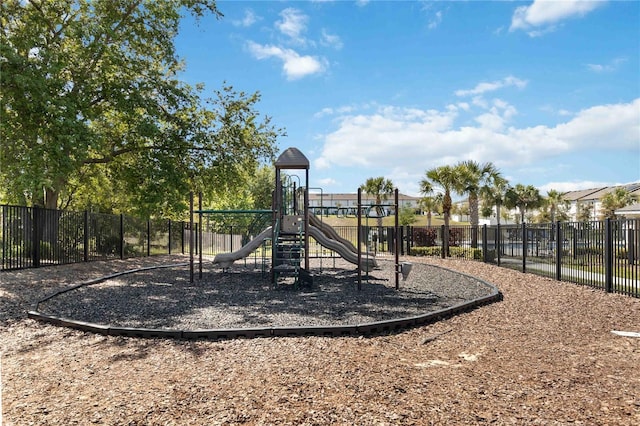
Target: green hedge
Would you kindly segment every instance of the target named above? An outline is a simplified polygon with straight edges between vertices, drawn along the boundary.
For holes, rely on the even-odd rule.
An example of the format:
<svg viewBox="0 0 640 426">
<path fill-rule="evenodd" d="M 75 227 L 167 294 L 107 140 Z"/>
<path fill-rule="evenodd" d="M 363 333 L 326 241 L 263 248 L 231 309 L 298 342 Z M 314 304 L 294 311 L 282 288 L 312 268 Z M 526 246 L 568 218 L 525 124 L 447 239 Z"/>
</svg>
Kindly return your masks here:
<svg viewBox="0 0 640 426">
<path fill-rule="evenodd" d="M 470 258 L 475 260 L 479 260 L 483 259 L 482 250 L 478 248 L 458 247 L 449 247 L 449 251 L 450 257 L 461 258 Z M 441 257 L 442 253 L 442 247 L 438 246 L 431 246 L 427 247 L 412 247 L 410 250 L 410 255 L 417 256 L 434 256 Z"/>
</svg>

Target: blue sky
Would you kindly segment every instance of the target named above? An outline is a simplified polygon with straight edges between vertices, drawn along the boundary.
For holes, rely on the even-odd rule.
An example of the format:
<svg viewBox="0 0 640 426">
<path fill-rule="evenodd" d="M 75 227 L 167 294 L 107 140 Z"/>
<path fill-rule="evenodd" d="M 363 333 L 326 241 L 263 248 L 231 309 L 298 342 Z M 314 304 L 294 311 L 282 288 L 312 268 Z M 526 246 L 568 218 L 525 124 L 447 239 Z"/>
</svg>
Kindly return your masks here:
<svg viewBox="0 0 640 426">
<path fill-rule="evenodd" d="M 294 145 L 311 160 L 310 187 L 322 187 L 325 193 L 354 192 L 369 177 L 386 176 L 404 193 L 419 196 L 419 183 L 427 169 L 468 159 L 494 163 L 512 184 L 535 185 L 544 195 L 549 189 L 572 190 L 640 181 L 640 1 L 565 1 L 445 2 L 318 1 L 310 2 L 263 1 L 219 1 L 218 6 L 224 18 L 184 19 L 176 42 L 178 54 L 186 63 L 181 78 L 191 84 L 202 82 L 209 90 L 219 88 L 225 81 L 241 91 L 262 93 L 259 111 L 272 117 L 274 125 L 285 128 L 288 135 L 277 142 L 281 150 Z"/>
</svg>

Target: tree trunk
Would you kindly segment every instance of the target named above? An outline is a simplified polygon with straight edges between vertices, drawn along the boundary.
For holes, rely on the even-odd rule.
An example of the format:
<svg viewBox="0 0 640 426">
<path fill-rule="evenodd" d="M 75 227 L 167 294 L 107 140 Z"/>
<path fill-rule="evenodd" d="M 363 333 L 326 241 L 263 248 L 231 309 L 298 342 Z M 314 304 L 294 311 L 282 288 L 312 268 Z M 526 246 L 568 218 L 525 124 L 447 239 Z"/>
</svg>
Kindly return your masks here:
<svg viewBox="0 0 640 426">
<path fill-rule="evenodd" d="M 477 194 L 471 193 L 468 198 L 471 229 L 471 248 L 477 248 L 478 244 L 478 231 L 479 219 L 478 198 Z"/>
</svg>

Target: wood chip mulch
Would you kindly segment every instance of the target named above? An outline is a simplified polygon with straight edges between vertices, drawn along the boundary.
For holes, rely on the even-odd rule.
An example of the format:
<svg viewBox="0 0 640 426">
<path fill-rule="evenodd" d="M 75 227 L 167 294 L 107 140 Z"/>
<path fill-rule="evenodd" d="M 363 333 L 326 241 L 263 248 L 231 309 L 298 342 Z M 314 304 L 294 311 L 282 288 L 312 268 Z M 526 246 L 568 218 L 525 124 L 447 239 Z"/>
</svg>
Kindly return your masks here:
<svg viewBox="0 0 640 426">
<path fill-rule="evenodd" d="M 0 369 L 1 425 L 115 425 L 326 425 L 473 425 L 480 424 L 551 425 L 640 425 L 640 338 L 615 335 L 612 330 L 640 332 L 640 300 L 471 261 L 411 258 L 411 262 L 424 262 L 469 274 L 496 285 L 503 292 L 504 300 L 434 324 L 392 335 L 372 337 L 298 337 L 219 341 L 152 340 L 96 335 L 36 322 L 25 317 L 33 302 L 71 284 L 113 272 L 161 263 L 183 262 L 185 258 L 164 256 L 0 273 Z"/>
</svg>

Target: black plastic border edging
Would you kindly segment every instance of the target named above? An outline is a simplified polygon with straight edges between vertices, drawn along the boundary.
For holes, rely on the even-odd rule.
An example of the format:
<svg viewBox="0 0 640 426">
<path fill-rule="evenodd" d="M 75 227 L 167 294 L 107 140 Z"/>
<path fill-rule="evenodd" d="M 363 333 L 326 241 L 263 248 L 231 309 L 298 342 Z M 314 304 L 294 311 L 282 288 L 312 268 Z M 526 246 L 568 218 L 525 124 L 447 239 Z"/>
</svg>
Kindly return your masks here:
<svg viewBox="0 0 640 426">
<path fill-rule="evenodd" d="M 39 304 L 45 302 L 60 294 L 86 286 L 99 283 L 119 276 L 149 270 L 189 265 L 187 263 L 174 264 L 139 268 L 112 274 L 78 284 L 52 294 L 36 302 L 33 310 L 28 311 L 28 318 L 56 325 L 104 335 L 144 338 L 198 339 L 211 340 L 242 338 L 273 337 L 314 336 L 343 337 L 361 335 L 374 335 L 394 333 L 414 327 L 430 324 L 477 308 L 481 306 L 502 300 L 502 294 L 496 286 L 478 278 L 442 267 L 434 265 L 428 265 L 446 270 L 459 275 L 468 277 L 478 281 L 492 289 L 489 295 L 478 298 L 436 311 L 422 315 L 355 325 L 321 326 L 300 326 L 255 328 L 190 330 L 158 329 L 119 327 L 80 321 L 46 314 L 39 312 Z"/>
</svg>

